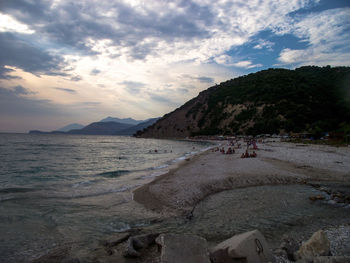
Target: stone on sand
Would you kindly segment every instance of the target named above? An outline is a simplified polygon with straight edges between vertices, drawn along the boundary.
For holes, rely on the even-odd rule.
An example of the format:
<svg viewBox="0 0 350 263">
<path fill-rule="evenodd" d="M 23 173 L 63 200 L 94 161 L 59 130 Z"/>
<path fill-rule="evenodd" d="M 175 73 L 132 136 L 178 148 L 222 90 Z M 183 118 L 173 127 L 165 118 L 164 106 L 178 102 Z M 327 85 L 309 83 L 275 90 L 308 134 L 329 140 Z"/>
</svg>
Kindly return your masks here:
<svg viewBox="0 0 350 263">
<path fill-rule="evenodd" d="M 216 246 L 211 250 L 211 258 L 212 262 L 217 263 L 235 262 L 258 263 L 272 262 L 273 258 L 266 241 L 263 235 L 257 230 L 253 230 L 242 234 L 236 235 L 229 239 L 224 241 Z"/>
<path fill-rule="evenodd" d="M 150 246 L 155 243 L 155 241 L 156 237 L 160 234 L 144 234 L 146 235 L 141 235 L 129 237 L 124 255 L 125 257 L 129 257 L 134 258 L 139 257 L 143 254 L 139 250 L 144 248 L 148 248 Z"/>
<path fill-rule="evenodd" d="M 296 258 L 299 259 L 305 259 L 314 258 L 320 256 L 329 256 L 330 254 L 330 243 L 324 231 L 320 230 L 316 232 L 315 232 L 309 240 L 302 244 L 298 251 L 296 253 Z"/>
</svg>

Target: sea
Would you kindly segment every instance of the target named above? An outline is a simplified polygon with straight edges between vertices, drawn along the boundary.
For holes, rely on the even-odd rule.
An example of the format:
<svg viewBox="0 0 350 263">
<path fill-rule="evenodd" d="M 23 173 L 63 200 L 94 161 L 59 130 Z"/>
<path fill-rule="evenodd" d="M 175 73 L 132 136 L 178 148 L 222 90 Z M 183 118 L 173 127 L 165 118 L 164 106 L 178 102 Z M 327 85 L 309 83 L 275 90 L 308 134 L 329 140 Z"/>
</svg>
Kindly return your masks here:
<svg viewBox="0 0 350 263">
<path fill-rule="evenodd" d="M 183 140 L 168 140 L 146 139 L 118 136 L 28 134 L 0 134 L 0 262 L 26 262 L 38 257 L 63 244 L 76 243 L 89 243 L 114 233 L 122 232 L 132 228 L 147 226 L 156 216 L 132 200 L 132 191 L 142 185 L 167 172 L 173 165 L 213 146 L 211 142 L 203 142 Z"/>
</svg>

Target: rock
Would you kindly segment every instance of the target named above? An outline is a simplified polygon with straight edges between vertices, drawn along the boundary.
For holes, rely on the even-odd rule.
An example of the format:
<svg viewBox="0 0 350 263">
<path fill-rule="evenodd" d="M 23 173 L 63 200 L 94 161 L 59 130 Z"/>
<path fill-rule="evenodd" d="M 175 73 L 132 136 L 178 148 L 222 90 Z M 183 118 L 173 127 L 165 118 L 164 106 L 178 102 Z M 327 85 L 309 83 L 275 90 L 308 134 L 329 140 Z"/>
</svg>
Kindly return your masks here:
<svg viewBox="0 0 350 263">
<path fill-rule="evenodd" d="M 319 190 L 324 192 L 328 194 L 329 196 L 332 192 L 329 188 L 323 187 L 321 187 Z"/>
<path fill-rule="evenodd" d="M 248 232 L 238 235 L 236 235 L 229 239 L 224 241 L 216 246 L 211 250 L 211 259 L 213 263 L 239 262 L 256 263 L 273 262 L 273 257 L 269 249 L 266 241 L 264 237 L 257 229 L 253 231 Z"/>
<path fill-rule="evenodd" d="M 160 263 L 210 263 L 209 252 L 207 246 L 207 242 L 205 239 L 198 236 L 191 235 L 169 234 L 162 234 L 156 239 L 156 243 L 161 247 L 161 252 Z"/>
<path fill-rule="evenodd" d="M 136 249 L 146 248 L 153 244 L 155 244 L 155 240 L 159 235 L 159 233 L 154 233 L 150 234 L 140 235 L 132 237 L 133 241 L 133 244 Z"/>
<path fill-rule="evenodd" d="M 130 237 L 127 242 L 127 245 L 124 253 L 124 257 L 132 258 L 136 258 L 141 256 L 141 253 L 136 250 L 134 246 L 133 239 L 134 238 Z"/>
<path fill-rule="evenodd" d="M 295 255 L 297 259 L 308 259 L 313 258 L 319 256 L 329 256 L 330 254 L 330 243 L 325 233 L 321 230 L 320 230 L 316 232 L 315 232 L 309 240 L 302 244 L 300 248 L 296 253 L 296 255 Z"/>
<path fill-rule="evenodd" d="M 114 235 L 110 237 L 102 243 L 104 246 L 108 247 L 112 247 L 117 245 L 125 241 L 129 238 L 131 234 L 129 233 L 121 233 Z"/>
<path fill-rule="evenodd" d="M 277 257 L 281 257 L 287 259 L 288 259 L 288 255 L 286 251 L 287 250 L 285 250 L 281 248 L 278 248 L 273 251 L 274 255 L 279 256 Z"/>
<path fill-rule="evenodd" d="M 72 247 L 66 246 L 65 247 L 61 247 L 54 249 L 50 251 L 46 254 L 34 260 L 30 261 L 32 263 L 59 263 L 63 262 L 68 263 L 77 263 L 81 262 L 76 258 L 72 258 L 70 254 L 71 248 Z"/>
<path fill-rule="evenodd" d="M 317 196 L 311 196 L 308 198 L 312 201 L 320 200 L 324 200 L 326 198 L 320 195 L 315 195 Z"/>
<path fill-rule="evenodd" d="M 299 244 L 292 238 L 287 237 L 289 236 L 284 236 L 283 238 L 283 242 L 281 243 L 280 248 L 285 251 L 288 259 L 291 260 L 295 260 L 294 255 L 297 250 L 298 250 L 299 246 Z"/>
<path fill-rule="evenodd" d="M 129 257 L 133 258 L 140 257 L 141 255 L 140 249 L 149 247 L 150 245 L 155 244 L 155 241 L 156 237 L 160 234 L 144 234 L 146 235 L 141 235 L 130 237 L 129 238 L 127 242 L 127 245 L 124 254 L 125 257 Z"/>
</svg>

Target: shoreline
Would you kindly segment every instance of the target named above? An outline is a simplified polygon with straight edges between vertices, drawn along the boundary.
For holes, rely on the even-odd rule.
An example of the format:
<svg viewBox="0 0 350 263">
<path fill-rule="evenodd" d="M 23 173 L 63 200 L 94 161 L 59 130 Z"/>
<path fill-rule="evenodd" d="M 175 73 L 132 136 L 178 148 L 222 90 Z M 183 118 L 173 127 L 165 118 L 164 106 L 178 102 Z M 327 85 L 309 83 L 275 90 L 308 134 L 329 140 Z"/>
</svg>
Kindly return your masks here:
<svg viewBox="0 0 350 263">
<path fill-rule="evenodd" d="M 87 262 L 108 262 L 113 259 L 117 262 L 148 262 L 137 259 L 124 258 L 125 242 L 113 248 L 103 245 L 106 240 L 116 240 L 123 236 L 132 236 L 164 233 L 193 234 L 206 239 L 209 246 L 213 246 L 232 236 L 256 229 L 262 232 L 268 242 L 271 252 L 276 256 L 282 240 L 285 235 L 299 243 L 306 240 L 316 231 L 323 228 L 329 236 L 334 255 L 350 255 L 349 241 L 350 237 L 350 203 L 342 207 L 335 203 L 331 204 L 331 200 L 311 201 L 310 195 L 326 194 L 327 189 L 322 193 L 324 185 L 338 191 L 337 187 L 345 187 L 350 198 L 350 149 L 324 146 L 310 146 L 302 147 L 289 143 L 271 142 L 258 145 L 257 158 L 240 159 L 240 154 L 245 151 L 245 147 L 237 150 L 235 154 L 228 155 L 212 151 L 213 148 L 198 152 L 168 166 L 161 175 L 147 178 L 142 185 L 125 192 L 125 206 L 129 207 L 128 211 L 140 214 L 142 218 L 148 218 L 148 222 L 144 225 L 132 227 L 124 231 L 109 233 L 106 238 L 88 247 L 76 244 L 69 253 L 64 252 L 64 257 L 82 258 Z M 51 255 L 47 254 L 48 261 L 31 261 L 34 262 L 50 262 Z M 282 262 L 289 262 L 277 257 Z"/>
<path fill-rule="evenodd" d="M 236 149 L 236 154 L 228 155 L 214 152 L 210 149 L 190 157 L 190 160 L 179 162 L 176 167 L 171 169 L 166 173 L 159 176 L 150 182 L 138 188 L 133 191 L 133 199 L 150 210 L 162 213 L 179 214 L 193 210 L 194 206 L 209 196 L 223 191 L 247 187 L 267 185 L 294 184 L 306 183 L 306 181 L 350 181 L 350 148 L 334 148 L 330 146 L 316 145 L 308 145 L 301 147 L 295 144 L 279 142 L 272 143 L 259 144 L 258 157 L 254 158 L 241 159 L 240 155 L 245 149 Z"/>
</svg>

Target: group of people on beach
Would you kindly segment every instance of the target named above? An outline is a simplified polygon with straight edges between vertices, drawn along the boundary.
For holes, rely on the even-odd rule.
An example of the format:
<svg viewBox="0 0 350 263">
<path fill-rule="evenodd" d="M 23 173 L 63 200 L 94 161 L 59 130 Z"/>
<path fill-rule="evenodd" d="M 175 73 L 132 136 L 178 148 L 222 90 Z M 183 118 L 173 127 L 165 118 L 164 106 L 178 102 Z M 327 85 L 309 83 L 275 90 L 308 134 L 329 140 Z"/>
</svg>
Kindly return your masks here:
<svg viewBox="0 0 350 263">
<path fill-rule="evenodd" d="M 157 150 L 159 149 L 153 149 L 155 150 L 149 150 L 149 153 L 161 153 L 161 152 Z M 168 153 L 168 151 L 169 150 L 165 150 L 162 152 L 167 153 Z M 169 151 L 171 154 L 172 152 L 172 150 Z"/>
<path fill-rule="evenodd" d="M 246 144 L 247 142 L 247 148 L 245 152 L 243 154 L 242 152 L 241 158 L 253 158 L 257 157 L 257 153 L 254 151 L 259 149 L 258 148 L 254 139 L 245 140 Z M 227 151 L 226 152 L 224 147 L 219 148 L 219 147 L 212 149 L 212 152 L 219 152 L 223 154 L 234 154 L 235 152 L 234 146 L 235 148 L 235 145 L 237 149 L 241 149 L 241 145 L 238 140 L 235 141 L 231 140 L 229 142 Z M 249 154 L 249 150 L 248 152 L 250 146 L 253 146 L 253 153 Z"/>
<path fill-rule="evenodd" d="M 241 158 L 253 158 L 257 157 L 257 155 L 255 151 L 254 150 L 252 154 L 249 154 L 248 150 L 247 149 L 245 153 L 242 153 Z"/>
<path fill-rule="evenodd" d="M 211 151 L 215 152 L 219 152 L 223 154 L 234 154 L 235 152 L 236 151 L 232 148 L 230 146 L 226 152 L 224 147 L 223 146 L 220 150 L 219 147 L 217 147 Z"/>
</svg>

